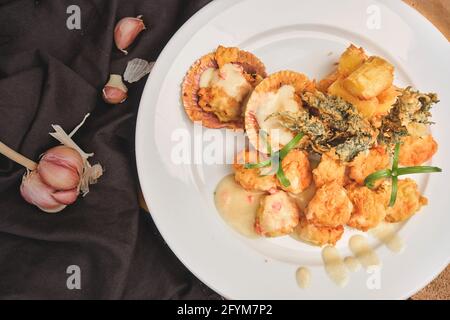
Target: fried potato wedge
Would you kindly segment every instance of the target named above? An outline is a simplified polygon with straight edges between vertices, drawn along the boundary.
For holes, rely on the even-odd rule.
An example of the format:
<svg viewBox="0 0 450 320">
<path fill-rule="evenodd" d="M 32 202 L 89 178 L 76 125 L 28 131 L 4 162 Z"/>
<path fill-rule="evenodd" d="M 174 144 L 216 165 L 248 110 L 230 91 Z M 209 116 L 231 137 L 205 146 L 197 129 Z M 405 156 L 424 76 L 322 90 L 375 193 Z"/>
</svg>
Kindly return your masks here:
<svg viewBox="0 0 450 320">
<path fill-rule="evenodd" d="M 338 70 L 339 74 L 345 77 L 349 75 L 354 71 L 360 67 L 368 58 L 365 53 L 363 48 L 358 48 L 352 44 L 347 48 L 341 56 L 339 62 L 338 66 Z"/>
<path fill-rule="evenodd" d="M 394 67 L 388 62 L 382 58 L 376 56 L 372 56 L 346 78 L 343 83 L 345 89 L 351 94 L 361 99 L 367 100 L 376 97 L 391 86 L 394 78 Z"/>
</svg>

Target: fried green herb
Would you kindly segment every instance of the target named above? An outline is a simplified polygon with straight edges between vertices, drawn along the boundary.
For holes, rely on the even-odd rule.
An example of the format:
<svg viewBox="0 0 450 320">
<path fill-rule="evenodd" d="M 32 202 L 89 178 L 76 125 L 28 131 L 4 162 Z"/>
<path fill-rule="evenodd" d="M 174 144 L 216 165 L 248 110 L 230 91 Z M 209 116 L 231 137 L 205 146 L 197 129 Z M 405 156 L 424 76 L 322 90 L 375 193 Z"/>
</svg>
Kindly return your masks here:
<svg viewBox="0 0 450 320">
<path fill-rule="evenodd" d="M 359 152 L 367 150 L 374 144 L 376 136 L 376 130 L 358 113 L 353 105 L 338 97 L 324 94 L 319 92 L 313 93 L 306 92 L 302 96 L 303 107 L 298 113 L 282 112 L 271 115 L 278 118 L 281 124 L 291 130 L 304 132 L 308 138 L 311 149 L 317 152 L 324 153 L 334 149 L 336 153 L 342 161 L 351 161 Z"/>
<path fill-rule="evenodd" d="M 379 129 L 378 141 L 383 144 L 394 145 L 401 140 L 402 137 L 413 134 L 413 135 L 420 134 L 426 131 L 426 127 L 430 124 L 432 124 L 429 119 L 431 116 L 431 108 L 435 103 L 439 102 L 437 95 L 433 93 L 424 94 L 414 90 L 410 87 L 403 89 L 401 94 L 387 116 L 382 119 L 381 127 Z"/>
</svg>

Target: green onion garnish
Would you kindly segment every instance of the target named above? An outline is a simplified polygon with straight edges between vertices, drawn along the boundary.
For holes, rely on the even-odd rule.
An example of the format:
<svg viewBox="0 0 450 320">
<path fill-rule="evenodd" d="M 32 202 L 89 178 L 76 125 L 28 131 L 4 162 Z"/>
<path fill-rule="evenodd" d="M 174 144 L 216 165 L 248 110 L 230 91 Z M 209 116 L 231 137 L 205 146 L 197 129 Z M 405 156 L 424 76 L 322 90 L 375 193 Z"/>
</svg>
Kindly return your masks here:
<svg viewBox="0 0 450 320">
<path fill-rule="evenodd" d="M 385 169 L 378 171 L 371 174 L 365 178 L 364 182 L 367 187 L 371 189 L 375 187 L 375 181 L 382 178 L 387 178 L 392 176 L 391 170 L 389 169 Z"/>
<path fill-rule="evenodd" d="M 281 184 L 285 187 L 290 187 L 290 182 L 287 177 L 286 177 L 281 165 L 281 162 L 293 148 L 295 148 L 304 135 L 302 132 L 298 133 L 294 138 L 279 151 L 275 153 L 272 153 L 271 145 L 267 138 L 268 138 L 267 132 L 261 130 L 261 137 L 265 140 L 266 144 L 266 148 L 271 158 L 265 160 L 258 163 L 249 163 L 244 165 L 244 168 L 248 169 L 261 168 L 270 166 L 270 165 L 279 167 L 276 170 L 276 175 Z"/>
<path fill-rule="evenodd" d="M 402 175 L 413 174 L 421 173 L 425 173 L 442 172 L 442 169 L 437 167 L 429 166 L 413 166 L 409 167 L 397 168 L 397 174 L 398 176 Z"/>
<path fill-rule="evenodd" d="M 258 163 L 248 163 L 244 165 L 244 168 L 248 169 L 261 168 L 266 167 L 271 165 L 271 159 L 268 159 Z"/>
<path fill-rule="evenodd" d="M 302 138 L 303 138 L 304 134 L 301 132 L 300 132 L 287 144 L 279 151 L 279 154 L 280 160 L 283 160 L 292 149 L 295 148 Z"/>
<path fill-rule="evenodd" d="M 393 207 L 396 201 L 397 194 L 398 188 L 398 177 L 396 176 L 392 176 L 392 182 L 390 199 L 389 203 L 389 207 Z"/>
<path fill-rule="evenodd" d="M 279 168 L 276 174 L 277 177 L 281 184 L 285 187 L 289 187 L 291 185 L 289 179 L 286 177 L 281 165 L 279 165 Z"/>
<path fill-rule="evenodd" d="M 365 178 L 364 183 L 367 187 L 372 189 L 375 185 L 375 181 L 384 178 L 389 178 L 390 176 L 392 182 L 390 199 L 389 204 L 390 207 L 394 206 L 397 197 L 398 187 L 398 176 L 412 174 L 425 173 L 442 172 L 441 168 L 429 166 L 424 166 L 398 167 L 400 147 L 400 142 L 395 145 L 392 168 L 390 169 L 385 169 L 377 171 L 371 174 Z"/>
</svg>

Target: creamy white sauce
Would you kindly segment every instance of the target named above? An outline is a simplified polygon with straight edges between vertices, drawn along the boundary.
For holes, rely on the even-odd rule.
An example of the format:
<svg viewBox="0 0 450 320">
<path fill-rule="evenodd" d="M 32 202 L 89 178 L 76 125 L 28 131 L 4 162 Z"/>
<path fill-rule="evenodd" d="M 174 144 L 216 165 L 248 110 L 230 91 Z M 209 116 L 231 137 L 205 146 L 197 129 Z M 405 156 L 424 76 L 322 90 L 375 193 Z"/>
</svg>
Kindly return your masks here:
<svg viewBox="0 0 450 320">
<path fill-rule="evenodd" d="M 304 267 L 299 267 L 296 272 L 296 279 L 297 283 L 300 288 L 307 288 L 310 286 L 311 282 L 311 274 L 308 268 Z"/>
<path fill-rule="evenodd" d="M 218 69 L 212 68 L 208 68 L 201 75 L 199 84 L 200 88 L 205 88 L 210 86 L 213 78 L 215 78 L 218 73 Z"/>
<path fill-rule="evenodd" d="M 305 209 L 311 200 L 314 196 L 316 192 L 316 188 L 314 183 L 312 182 L 309 187 L 302 192 L 298 194 L 295 194 L 289 193 L 289 196 L 293 198 L 300 209 L 303 210 Z"/>
<path fill-rule="evenodd" d="M 254 230 L 254 223 L 258 207 L 263 193 L 251 192 L 244 190 L 234 179 L 234 175 L 228 175 L 222 179 L 216 188 L 215 195 L 215 204 L 223 219 L 235 230 L 246 237 L 254 238 L 259 237 Z"/>
<path fill-rule="evenodd" d="M 344 262 L 347 267 L 349 271 L 356 272 L 359 270 L 360 270 L 361 266 L 359 262 L 355 257 L 349 256 L 344 258 Z"/>
<path fill-rule="evenodd" d="M 294 98 L 295 88 L 290 85 L 284 85 L 279 88 L 277 92 L 271 92 L 263 94 L 259 97 L 258 106 L 255 116 L 261 129 L 264 130 L 270 134 L 273 146 L 276 146 L 281 143 L 283 145 L 287 144 L 293 137 L 293 133 L 289 130 L 283 127 L 276 118 L 267 118 L 274 113 L 287 111 L 294 113 L 298 112 L 300 109 L 300 105 Z"/>
<path fill-rule="evenodd" d="M 330 279 L 338 285 L 338 286 L 343 287 L 348 283 L 348 273 L 347 268 L 343 260 L 340 255 L 339 251 L 335 247 L 327 246 L 322 249 L 322 257 L 324 264 L 325 269 Z"/>
<path fill-rule="evenodd" d="M 353 235 L 349 241 L 349 245 L 350 249 L 362 265 L 363 267 L 367 268 L 371 266 L 380 266 L 380 260 L 375 252 L 370 246 L 367 240 L 367 238 L 361 235 Z"/>
<path fill-rule="evenodd" d="M 387 248 L 393 252 L 398 253 L 402 251 L 404 247 L 404 243 L 402 239 L 398 236 L 397 232 L 392 224 L 383 223 L 368 232 L 375 237 L 383 243 Z"/>
<path fill-rule="evenodd" d="M 243 75 L 243 71 L 242 67 L 231 63 L 227 63 L 219 69 L 210 68 L 205 70 L 202 74 L 200 78 L 200 87 L 211 87 L 216 86 L 224 90 L 225 93 L 229 96 L 236 99 L 239 102 L 243 100 L 247 95 L 252 88 Z"/>
</svg>

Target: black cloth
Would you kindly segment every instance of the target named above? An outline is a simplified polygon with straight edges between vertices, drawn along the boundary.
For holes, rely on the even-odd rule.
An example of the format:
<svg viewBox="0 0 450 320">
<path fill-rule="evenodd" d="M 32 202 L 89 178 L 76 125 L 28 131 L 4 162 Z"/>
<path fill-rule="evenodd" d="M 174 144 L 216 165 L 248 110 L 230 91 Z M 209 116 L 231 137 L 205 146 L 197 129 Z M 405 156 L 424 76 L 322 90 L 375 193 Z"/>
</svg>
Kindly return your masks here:
<svg viewBox="0 0 450 320">
<path fill-rule="evenodd" d="M 155 60 L 167 41 L 186 19 L 209 1 L 205 0 L 46 0 L 40 1 L 20 0 L 0 0 L 0 140 L 31 159 L 37 159 L 42 152 L 59 143 L 49 135 L 51 124 L 59 124 L 69 132 L 90 112 L 90 117 L 73 139 L 87 152 L 96 152 L 91 162 L 100 162 L 106 170 L 98 184 L 92 186 L 89 194 L 58 214 L 45 214 L 23 200 L 18 192 L 24 169 L 0 155 L 0 299 L 215 299 L 221 298 L 195 278 L 178 260 L 163 241 L 149 215 L 140 209 L 138 203 L 138 179 L 135 166 L 134 134 L 137 111 L 145 79 L 129 86 L 129 99 L 121 105 L 111 106 L 102 101 L 100 93 L 111 72 L 122 74 L 128 61 L 136 57 L 151 61 Z M 143 15 L 148 29 L 141 34 L 126 56 L 115 48 L 113 40 L 113 28 L 121 17 Z M 67 269 L 72 264 L 81 268 L 81 290 L 70 290 L 66 287 Z M 66 26 L 69 5 L 78 5 L 81 10 L 81 30 L 69 30 Z"/>
</svg>

